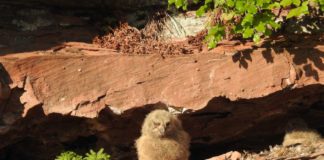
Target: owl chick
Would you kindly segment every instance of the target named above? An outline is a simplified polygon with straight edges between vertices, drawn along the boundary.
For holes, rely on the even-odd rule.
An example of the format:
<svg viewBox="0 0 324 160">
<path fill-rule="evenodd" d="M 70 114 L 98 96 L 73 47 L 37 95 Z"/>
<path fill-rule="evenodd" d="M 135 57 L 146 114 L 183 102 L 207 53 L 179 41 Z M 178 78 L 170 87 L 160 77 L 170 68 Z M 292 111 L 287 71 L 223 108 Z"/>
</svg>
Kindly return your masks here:
<svg viewBox="0 0 324 160">
<path fill-rule="evenodd" d="M 189 156 L 189 147 L 190 139 L 189 135 L 185 132 L 179 119 L 175 116 L 168 112 L 164 110 L 154 110 L 146 116 L 142 126 L 141 135 L 136 141 L 136 147 L 139 160 L 188 160 Z"/>
<path fill-rule="evenodd" d="M 282 145 L 285 146 L 289 146 L 299 144 L 309 144 L 317 142 L 321 140 L 321 135 L 315 130 L 308 128 L 308 127 L 304 120 L 300 119 L 291 119 L 287 124 L 286 128 L 286 132 Z"/>
</svg>

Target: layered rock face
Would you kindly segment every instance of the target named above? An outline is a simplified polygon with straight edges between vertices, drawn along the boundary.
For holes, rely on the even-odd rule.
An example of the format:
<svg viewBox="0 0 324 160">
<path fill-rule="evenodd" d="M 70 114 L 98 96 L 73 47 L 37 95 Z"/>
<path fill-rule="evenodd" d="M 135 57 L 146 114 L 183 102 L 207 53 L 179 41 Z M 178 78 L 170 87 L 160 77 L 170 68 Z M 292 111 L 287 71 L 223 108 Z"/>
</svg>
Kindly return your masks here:
<svg viewBox="0 0 324 160">
<path fill-rule="evenodd" d="M 199 110 L 205 108 L 213 98 L 223 98 L 232 101 L 239 101 L 269 97 L 280 91 L 290 92 L 314 85 L 321 85 L 322 70 L 322 63 L 321 50 L 316 51 L 309 48 L 301 48 L 291 55 L 287 51 L 279 54 L 268 52 L 264 49 L 258 49 L 250 53 L 238 52 L 232 56 L 228 56 L 214 53 L 185 55 L 162 57 L 158 55 L 149 55 L 129 56 L 103 50 L 99 52 L 80 55 L 72 55 L 65 50 L 54 56 L 50 53 L 28 53 L 21 55 L 10 55 L 1 57 L 1 62 L 10 77 L 10 89 L 18 88 L 25 90 L 19 100 L 24 104 L 23 117 L 27 114 L 29 109 L 41 104 L 45 114 L 58 113 L 91 118 L 96 117 L 101 109 L 107 107 L 119 114 L 130 109 L 160 102 L 171 106 L 180 107 L 191 110 Z M 295 64 L 301 59 L 309 60 L 305 63 Z M 2 92 L 7 92 L 4 86 Z M 263 57 L 268 55 L 270 58 Z"/>
</svg>

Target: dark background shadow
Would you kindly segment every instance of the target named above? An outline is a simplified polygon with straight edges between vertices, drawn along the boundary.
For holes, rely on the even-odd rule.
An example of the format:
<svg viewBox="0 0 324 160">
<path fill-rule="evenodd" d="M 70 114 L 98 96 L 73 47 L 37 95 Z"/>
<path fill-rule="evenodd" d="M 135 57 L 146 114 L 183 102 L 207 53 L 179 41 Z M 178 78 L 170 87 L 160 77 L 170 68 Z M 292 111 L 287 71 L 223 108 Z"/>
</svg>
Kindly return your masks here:
<svg viewBox="0 0 324 160">
<path fill-rule="evenodd" d="M 0 56 L 5 54 L 44 50 L 50 49 L 65 42 L 82 42 L 91 43 L 95 36 L 102 34 L 117 26 L 122 22 L 126 22 L 130 25 L 140 28 L 144 26 L 154 14 L 153 12 L 166 9 L 167 1 L 152 1 L 142 0 L 136 1 L 122 0 L 118 1 L 108 0 L 71 0 L 67 1 L 63 0 L 17 0 L 13 1 L 5 0 L 0 0 Z"/>
<path fill-rule="evenodd" d="M 0 63 L 0 124 L 1 122 L 2 113 L 4 112 L 6 104 L 10 102 L 9 101 L 8 99 L 10 99 L 11 90 L 9 86 L 12 82 L 12 80 L 9 75 L 9 73 L 5 70 L 4 66 Z M 13 94 L 16 94 L 14 91 Z"/>
</svg>

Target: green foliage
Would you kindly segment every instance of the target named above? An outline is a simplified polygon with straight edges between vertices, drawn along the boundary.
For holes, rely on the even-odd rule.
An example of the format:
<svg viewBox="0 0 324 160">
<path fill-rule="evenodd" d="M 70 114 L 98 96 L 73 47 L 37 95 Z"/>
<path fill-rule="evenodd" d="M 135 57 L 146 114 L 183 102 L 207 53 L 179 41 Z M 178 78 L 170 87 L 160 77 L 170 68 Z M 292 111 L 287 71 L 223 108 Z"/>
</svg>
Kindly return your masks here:
<svg viewBox="0 0 324 160">
<path fill-rule="evenodd" d="M 287 19 L 294 17 L 297 17 L 301 15 L 307 14 L 309 13 L 308 8 L 308 2 L 306 1 L 304 2 L 303 2 L 301 6 L 297 7 L 298 8 L 291 9 L 287 16 Z"/>
<path fill-rule="evenodd" d="M 220 41 L 229 34 L 242 37 L 246 39 L 251 39 L 255 42 L 259 42 L 262 37 L 271 35 L 273 31 L 277 30 L 282 26 L 281 22 L 277 21 L 278 15 L 275 15 L 273 11 L 285 9 L 289 10 L 287 16 L 280 17 L 284 19 L 297 18 L 309 14 L 310 7 L 317 6 L 323 13 L 324 9 L 324 0 L 194 0 L 193 2 L 202 6 L 196 11 L 196 15 L 201 16 L 209 10 L 213 10 L 215 17 L 214 16 L 215 23 L 212 23 L 209 29 L 208 34 L 205 39 L 207 42 L 209 48 L 214 48 L 217 44 Z M 169 6 L 174 4 L 178 8 L 187 9 L 188 5 L 187 0 L 168 0 Z M 313 6 L 309 5 L 312 1 Z"/>
<path fill-rule="evenodd" d="M 79 155 L 74 152 L 70 151 L 67 151 L 62 153 L 58 156 L 57 156 L 55 160 L 83 160 L 82 156 Z"/>
<path fill-rule="evenodd" d="M 168 4 L 171 5 L 175 4 L 173 5 L 175 5 L 177 9 L 182 8 L 183 10 L 187 10 L 188 3 L 187 0 L 168 0 Z"/>
<path fill-rule="evenodd" d="M 55 158 L 55 160 L 110 160 L 110 155 L 105 153 L 104 154 L 104 149 L 101 148 L 98 152 L 96 152 L 92 150 L 90 150 L 88 154 L 87 152 L 85 157 L 83 157 L 75 153 L 76 152 L 68 151 L 64 152 L 60 154 L 60 155 Z"/>
<path fill-rule="evenodd" d="M 97 152 L 92 151 L 94 150 L 90 150 L 90 153 L 86 153 L 86 158 L 85 156 L 84 160 L 108 160 L 110 159 L 110 155 L 106 154 L 103 149 L 101 149 Z"/>
<path fill-rule="evenodd" d="M 208 42 L 208 46 L 209 48 L 213 48 L 216 47 L 217 41 L 218 43 L 221 39 L 222 40 L 224 34 L 225 36 L 225 32 L 224 27 L 220 26 L 222 25 L 217 25 L 212 27 L 211 28 L 208 32 L 208 36 L 207 34 L 206 39 Z"/>
</svg>

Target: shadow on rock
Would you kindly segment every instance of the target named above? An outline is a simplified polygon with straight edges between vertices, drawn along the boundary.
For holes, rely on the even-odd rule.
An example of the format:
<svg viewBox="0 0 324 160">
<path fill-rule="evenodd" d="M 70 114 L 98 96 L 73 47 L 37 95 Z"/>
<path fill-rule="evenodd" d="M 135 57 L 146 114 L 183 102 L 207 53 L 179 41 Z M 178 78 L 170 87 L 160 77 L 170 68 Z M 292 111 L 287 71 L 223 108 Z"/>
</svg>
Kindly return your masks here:
<svg viewBox="0 0 324 160">
<path fill-rule="evenodd" d="M 320 35 L 285 35 L 280 37 L 276 37 L 266 40 L 261 46 L 257 47 L 255 46 L 251 49 L 246 49 L 239 52 L 235 54 L 232 58 L 233 62 L 238 63 L 239 67 L 248 68 L 248 61 L 252 62 L 251 54 L 255 50 L 259 48 L 263 48 L 262 55 L 267 63 L 274 63 L 274 59 L 273 54 L 282 54 L 289 53 L 286 55 L 288 63 L 291 63 L 291 65 L 301 65 L 302 67 L 300 74 L 304 74 L 308 77 L 312 77 L 319 82 L 319 76 L 318 72 L 324 70 L 324 62 L 323 64 L 324 54 L 323 49 L 319 49 L 320 46 L 324 45 L 323 35 L 319 34 Z"/>
</svg>

